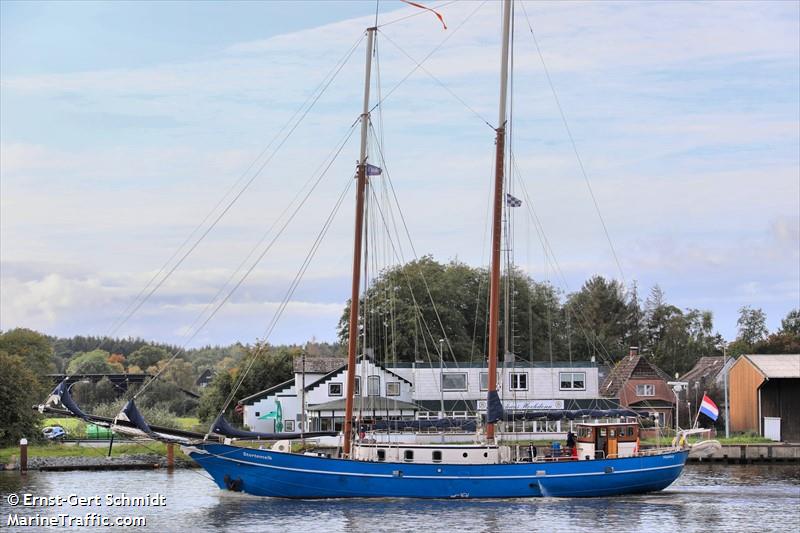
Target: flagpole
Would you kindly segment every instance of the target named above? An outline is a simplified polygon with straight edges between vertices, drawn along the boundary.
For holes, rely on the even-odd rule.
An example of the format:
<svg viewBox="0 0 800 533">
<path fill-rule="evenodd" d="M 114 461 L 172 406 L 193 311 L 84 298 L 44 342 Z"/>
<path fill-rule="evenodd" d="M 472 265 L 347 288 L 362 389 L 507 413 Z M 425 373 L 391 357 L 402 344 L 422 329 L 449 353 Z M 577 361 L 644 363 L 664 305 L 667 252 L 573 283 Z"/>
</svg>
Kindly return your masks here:
<svg viewBox="0 0 800 533">
<path fill-rule="evenodd" d="M 699 420 L 700 408 L 701 404 L 702 406 L 702 400 L 699 406 L 698 404 L 698 410 L 696 416 L 695 422 L 694 423 L 693 428 L 697 428 L 698 418 Z M 704 389 L 703 398 L 704 400 L 706 396 L 706 392 Z"/>
</svg>

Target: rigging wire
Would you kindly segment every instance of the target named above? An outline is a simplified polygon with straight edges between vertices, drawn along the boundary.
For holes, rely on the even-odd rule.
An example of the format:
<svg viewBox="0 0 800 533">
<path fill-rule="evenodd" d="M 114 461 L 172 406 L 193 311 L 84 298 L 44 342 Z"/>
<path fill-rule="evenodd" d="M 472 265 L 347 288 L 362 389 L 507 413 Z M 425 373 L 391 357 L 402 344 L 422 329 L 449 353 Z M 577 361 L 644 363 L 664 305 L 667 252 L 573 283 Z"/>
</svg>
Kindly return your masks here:
<svg viewBox="0 0 800 533">
<path fill-rule="evenodd" d="M 388 36 L 382 32 L 383 37 L 389 41 L 393 45 L 409 59 L 421 70 L 443 88 L 454 98 L 485 124 L 494 130 L 492 124 L 442 81 L 427 69 Z"/>
<path fill-rule="evenodd" d="M 580 170 L 583 177 L 594 206 L 596 212 L 600 221 L 607 241 L 609 245 L 615 262 L 623 282 L 623 284 L 627 284 L 624 272 L 614 246 L 612 240 L 589 179 L 567 120 L 566 115 L 560 103 L 559 98 L 542 53 L 523 2 L 521 3 L 528 27 L 543 67 L 544 72 L 569 139 Z"/>
<path fill-rule="evenodd" d="M 185 245 L 181 246 L 142 290 L 135 300 L 132 308 L 128 307 L 127 314 L 111 329 L 107 335 L 113 334 L 119 330 L 166 281 L 214 228 L 255 180 L 283 146 L 338 75 L 346 64 L 365 36 L 361 35 L 340 60 L 333 67 L 295 113 L 290 118 L 237 181 L 183 243 L 188 242 L 193 234 L 200 229 L 227 197 L 244 178 L 298 115 L 300 115 L 273 151 L 244 184 L 205 230 L 164 276 L 148 292 L 147 289 L 181 249 Z"/>
<path fill-rule="evenodd" d="M 473 10 L 468 17 L 463 20 L 451 33 L 436 46 L 411 70 L 398 82 L 394 85 L 390 91 L 370 109 L 370 112 L 385 102 L 395 91 L 398 88 L 414 74 L 422 65 L 426 61 L 435 53 L 467 23 L 478 10 L 486 4 L 488 0 L 485 0 Z M 385 37 L 386 37 L 385 33 L 381 32 Z"/>
<path fill-rule="evenodd" d="M 154 381 L 160 376 L 178 355 L 185 350 L 185 348 L 219 311 L 253 271 L 289 225 L 299 212 L 310 196 L 325 176 L 330 168 L 337 158 L 355 130 L 357 120 L 351 126 L 347 134 L 330 160 L 313 185 L 308 191 L 295 209 L 282 225 L 275 236 L 233 287 L 229 290 L 225 297 L 218 303 L 209 315 L 192 334 L 185 342 L 182 347 L 171 356 L 166 365 L 161 369 L 148 381 L 137 392 L 134 398 L 140 394 Z"/>
<path fill-rule="evenodd" d="M 331 225 L 353 183 L 353 179 L 349 176 L 347 183 L 330 212 L 299 269 L 287 290 L 278 308 L 273 315 L 263 337 L 263 341 L 256 349 L 245 371 L 241 373 L 236 384 L 231 391 L 218 414 L 224 413 L 235 396 L 259 355 L 264 351 L 268 340 L 312 261 Z M 337 157 L 346 143 L 344 142 L 336 155 Z M 329 164 L 324 173 L 330 168 Z"/>
<path fill-rule="evenodd" d="M 376 19 L 376 26 L 380 28 L 399 22 L 405 20 L 427 13 L 426 11 L 415 11 L 414 13 L 394 19 L 383 23 L 377 26 L 377 16 Z M 453 0 L 440 4 L 434 5 L 430 10 L 438 10 L 444 7 L 448 6 L 457 2 L 459 0 Z"/>
</svg>

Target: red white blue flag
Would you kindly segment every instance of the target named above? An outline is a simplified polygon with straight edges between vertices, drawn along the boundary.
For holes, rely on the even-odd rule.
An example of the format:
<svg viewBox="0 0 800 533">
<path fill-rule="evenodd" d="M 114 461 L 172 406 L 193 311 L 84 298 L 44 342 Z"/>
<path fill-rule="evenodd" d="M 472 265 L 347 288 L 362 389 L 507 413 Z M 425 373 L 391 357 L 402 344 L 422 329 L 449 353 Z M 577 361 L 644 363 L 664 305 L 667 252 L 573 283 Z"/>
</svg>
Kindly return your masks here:
<svg viewBox="0 0 800 533">
<path fill-rule="evenodd" d="M 705 394 L 700 405 L 700 413 L 704 414 L 713 420 L 716 421 L 719 415 L 719 410 L 716 404 Z"/>
</svg>

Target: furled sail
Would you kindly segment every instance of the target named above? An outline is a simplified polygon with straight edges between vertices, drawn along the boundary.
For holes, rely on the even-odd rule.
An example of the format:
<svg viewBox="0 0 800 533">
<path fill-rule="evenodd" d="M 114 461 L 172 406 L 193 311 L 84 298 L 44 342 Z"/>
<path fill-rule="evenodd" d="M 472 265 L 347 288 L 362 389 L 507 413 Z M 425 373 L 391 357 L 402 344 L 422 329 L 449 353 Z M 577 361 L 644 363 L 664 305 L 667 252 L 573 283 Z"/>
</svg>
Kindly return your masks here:
<svg viewBox="0 0 800 533">
<path fill-rule="evenodd" d="M 399 431 L 407 429 L 418 430 L 428 429 L 432 428 L 446 430 L 451 429 L 471 432 L 476 430 L 477 426 L 476 420 L 472 419 L 436 419 L 432 420 L 380 420 L 368 426 L 372 430 L 394 430 Z"/>
<path fill-rule="evenodd" d="M 487 423 L 494 423 L 503 420 L 505 416 L 503 406 L 498 394 L 497 391 L 489 391 L 487 398 Z"/>
<path fill-rule="evenodd" d="M 638 418 L 640 414 L 634 411 L 627 409 L 576 409 L 572 410 L 556 409 L 550 410 L 521 411 L 506 414 L 505 420 L 560 420 L 564 419 L 573 420 L 579 418 L 632 417 Z"/>
<path fill-rule="evenodd" d="M 86 421 L 95 422 L 90 415 L 87 414 L 80 409 L 72 398 L 69 392 L 70 384 L 66 378 L 59 383 L 51 393 L 44 405 L 39 408 L 41 412 L 46 407 L 61 405 L 69 411 L 73 415 Z"/>
<path fill-rule="evenodd" d="M 324 436 L 337 436 L 339 432 L 323 432 L 287 433 L 283 432 L 277 433 L 265 433 L 242 430 L 235 428 L 225 419 L 224 415 L 220 414 L 211 426 L 210 433 L 220 435 L 226 437 L 247 440 L 275 440 L 323 437 Z"/>
</svg>

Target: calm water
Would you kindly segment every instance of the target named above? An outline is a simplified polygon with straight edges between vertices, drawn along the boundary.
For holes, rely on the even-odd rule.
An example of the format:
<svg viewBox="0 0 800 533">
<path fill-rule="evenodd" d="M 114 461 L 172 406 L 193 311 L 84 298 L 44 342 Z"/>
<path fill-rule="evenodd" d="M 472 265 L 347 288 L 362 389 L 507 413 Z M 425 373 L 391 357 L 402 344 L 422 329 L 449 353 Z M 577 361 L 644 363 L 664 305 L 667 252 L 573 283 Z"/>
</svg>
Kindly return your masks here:
<svg viewBox="0 0 800 533">
<path fill-rule="evenodd" d="M 63 528 L 8 527 L 8 514 L 52 516 L 63 514 L 83 517 L 90 512 L 110 517 L 125 516 L 146 517 L 147 527 L 113 528 L 120 531 L 175 532 L 202 528 L 208 531 L 376 532 L 380 531 L 455 532 L 531 531 L 535 530 L 572 532 L 605 530 L 614 531 L 800 531 L 800 466 L 792 465 L 689 465 L 680 479 L 666 491 L 642 496 L 575 500 L 545 499 L 481 500 L 473 501 L 361 500 L 287 501 L 249 497 L 220 491 L 202 472 L 182 470 L 170 475 L 164 471 L 29 473 L 25 478 L 14 472 L 0 472 L 0 531 L 59 530 Z M 83 507 L 11 507 L 8 502 L 8 495 L 26 492 L 39 496 L 100 496 L 103 504 Z M 106 494 L 140 496 L 157 492 L 167 498 L 164 507 L 110 507 L 105 505 Z"/>
</svg>

